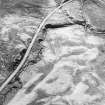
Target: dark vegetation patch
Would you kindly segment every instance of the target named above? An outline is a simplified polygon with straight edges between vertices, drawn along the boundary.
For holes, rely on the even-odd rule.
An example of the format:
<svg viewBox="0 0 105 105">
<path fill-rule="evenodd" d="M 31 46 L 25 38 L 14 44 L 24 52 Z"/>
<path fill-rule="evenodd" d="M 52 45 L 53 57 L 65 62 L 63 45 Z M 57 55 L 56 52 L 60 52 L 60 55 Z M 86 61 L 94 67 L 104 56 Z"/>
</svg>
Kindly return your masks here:
<svg viewBox="0 0 105 105">
<path fill-rule="evenodd" d="M 11 62 L 9 63 L 8 70 L 10 73 L 12 71 L 13 72 L 17 67 L 19 65 L 25 54 L 27 49 L 23 49 L 19 54 L 20 55 L 16 57 L 18 58 L 16 58 Z"/>
<path fill-rule="evenodd" d="M 2 102 L 2 104 L 0 104 L 1 105 L 6 105 L 15 95 L 20 88 L 22 88 L 22 83 L 18 77 L 16 78 L 14 78 L 4 89 L 0 92 L 0 96 L 1 94 L 2 98 L 0 98 L 0 100 L 4 100 Z"/>
<path fill-rule="evenodd" d="M 4 95 L 0 95 L 0 105 L 4 105 L 3 104 L 5 97 Z"/>
</svg>

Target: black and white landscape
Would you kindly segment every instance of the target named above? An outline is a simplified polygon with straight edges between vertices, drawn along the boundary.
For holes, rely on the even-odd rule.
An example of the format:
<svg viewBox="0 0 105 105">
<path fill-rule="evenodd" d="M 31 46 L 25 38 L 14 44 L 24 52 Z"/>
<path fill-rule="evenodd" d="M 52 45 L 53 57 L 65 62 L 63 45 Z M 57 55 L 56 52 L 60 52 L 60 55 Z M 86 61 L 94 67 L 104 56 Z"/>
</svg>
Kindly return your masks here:
<svg viewBox="0 0 105 105">
<path fill-rule="evenodd" d="M 0 105 L 105 105 L 105 0 L 0 0 Z"/>
</svg>

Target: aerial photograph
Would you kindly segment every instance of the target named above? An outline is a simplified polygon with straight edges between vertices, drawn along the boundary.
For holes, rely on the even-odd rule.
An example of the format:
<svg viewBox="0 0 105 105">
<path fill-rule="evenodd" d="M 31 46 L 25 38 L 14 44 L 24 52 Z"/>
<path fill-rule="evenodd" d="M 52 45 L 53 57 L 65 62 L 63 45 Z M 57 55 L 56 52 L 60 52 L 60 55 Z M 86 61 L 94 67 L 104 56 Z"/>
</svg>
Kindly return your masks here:
<svg viewBox="0 0 105 105">
<path fill-rule="evenodd" d="M 0 0 L 0 105 L 105 105 L 105 0 Z"/>
</svg>

